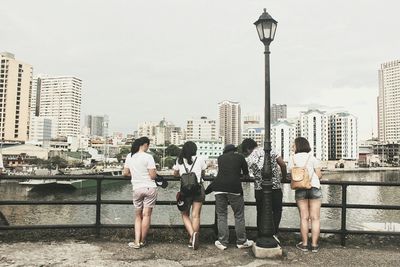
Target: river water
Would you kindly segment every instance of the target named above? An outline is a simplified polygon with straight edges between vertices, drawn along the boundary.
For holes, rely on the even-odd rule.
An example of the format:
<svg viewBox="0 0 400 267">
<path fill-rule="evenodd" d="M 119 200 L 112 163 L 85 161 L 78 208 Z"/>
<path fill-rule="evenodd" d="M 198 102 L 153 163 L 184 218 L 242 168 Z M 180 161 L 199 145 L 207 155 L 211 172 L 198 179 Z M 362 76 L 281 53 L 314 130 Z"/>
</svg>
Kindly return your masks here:
<svg viewBox="0 0 400 267">
<path fill-rule="evenodd" d="M 91 224 L 95 222 L 95 206 L 91 205 L 82 206 L 70 205 L 63 206 L 59 205 L 27 205 L 25 206 L 0 206 L 0 209 L 12 225 L 41 224 Z M 360 230 L 400 231 L 400 211 L 347 209 L 347 229 Z M 29 192 L 26 187 L 15 183 L 0 183 L 0 200 L 7 200 L 96 200 L 96 189 L 68 191 L 57 191 Z M 349 186 L 347 198 L 349 204 L 375 204 L 400 205 L 400 187 L 384 186 L 380 187 L 370 186 Z M 325 173 L 323 179 L 328 180 L 363 181 L 400 181 L 400 171 L 387 171 L 381 172 Z M 134 214 L 132 205 L 102 205 L 101 222 L 105 224 L 129 224 L 133 222 Z M 179 212 L 175 205 L 170 206 L 156 206 L 153 213 L 152 224 L 182 224 Z M 132 200 L 131 184 L 127 183 L 119 184 L 105 185 L 102 192 L 102 200 Z M 321 208 L 321 224 L 323 229 L 340 229 L 341 210 L 337 208 Z M 322 185 L 323 203 L 341 203 L 341 186 Z M 293 207 L 284 207 L 281 227 L 299 227 L 299 218 L 297 208 Z M 158 200 L 173 200 L 179 188 L 178 182 L 170 182 L 167 189 L 159 189 Z M 201 224 L 212 224 L 214 220 L 214 206 L 203 206 Z M 245 212 L 247 226 L 256 226 L 255 206 L 247 206 Z M 243 184 L 245 200 L 254 202 L 253 186 L 252 182 Z M 294 202 L 294 191 L 285 183 L 283 190 L 284 202 Z M 214 201 L 214 194 L 206 196 L 206 200 Z M 233 225 L 233 215 L 229 213 L 229 223 Z"/>
</svg>

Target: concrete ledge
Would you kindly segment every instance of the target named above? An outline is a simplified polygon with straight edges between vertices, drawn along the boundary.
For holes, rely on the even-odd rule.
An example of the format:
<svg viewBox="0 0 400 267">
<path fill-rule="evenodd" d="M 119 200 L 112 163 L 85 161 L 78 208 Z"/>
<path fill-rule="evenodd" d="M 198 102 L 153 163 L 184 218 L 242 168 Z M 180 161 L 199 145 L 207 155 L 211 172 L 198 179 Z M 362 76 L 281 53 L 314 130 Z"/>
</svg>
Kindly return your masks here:
<svg viewBox="0 0 400 267">
<path fill-rule="evenodd" d="M 266 248 L 258 247 L 255 242 L 253 246 L 252 245 L 252 250 L 256 258 L 263 258 L 263 259 L 267 258 L 272 259 L 276 259 L 281 258 L 283 254 L 282 252 L 282 248 L 278 245 L 278 247 L 274 248 Z"/>
</svg>

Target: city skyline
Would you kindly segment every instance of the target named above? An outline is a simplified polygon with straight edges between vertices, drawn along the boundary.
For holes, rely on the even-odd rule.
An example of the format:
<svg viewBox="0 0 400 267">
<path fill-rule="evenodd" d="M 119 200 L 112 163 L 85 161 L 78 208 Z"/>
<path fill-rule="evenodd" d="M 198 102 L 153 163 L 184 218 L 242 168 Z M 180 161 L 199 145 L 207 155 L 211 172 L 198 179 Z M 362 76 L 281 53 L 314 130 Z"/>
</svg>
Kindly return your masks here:
<svg viewBox="0 0 400 267">
<path fill-rule="evenodd" d="M 46 1 L 39 3 L 26 2 L 26 9 L 20 10 L 18 3 L 3 3 L 6 11 L 0 21 L 0 33 L 2 44 L 0 51 L 10 51 L 19 59 L 32 65 L 34 74 L 67 75 L 81 77 L 85 85 L 83 91 L 82 114 L 109 114 L 113 131 L 128 133 L 133 132 L 140 121 L 156 121 L 163 116 L 183 127 L 188 118 L 202 116 L 217 118 L 217 103 L 225 99 L 241 102 L 243 115 L 263 110 L 263 50 L 260 44 L 253 24 L 264 6 L 278 22 L 277 34 L 271 50 L 272 103 L 284 103 L 288 105 L 288 117 L 292 117 L 300 111 L 309 108 L 318 108 L 330 111 L 348 111 L 359 118 L 360 140 L 371 136 L 372 129 L 377 137 L 376 100 L 379 91 L 378 70 L 381 63 L 399 59 L 397 48 L 400 44 L 400 38 L 396 36 L 396 11 L 400 6 L 396 1 L 387 1 L 384 6 L 378 1 L 364 1 L 362 10 L 358 4 L 340 0 L 328 4 L 315 1 L 305 1 L 301 3 L 290 1 L 254 1 L 250 3 L 234 3 L 226 1 L 183 4 L 179 1 L 145 3 L 134 1 L 130 3 L 109 4 L 100 1 L 96 2 L 96 13 L 87 24 L 85 14 L 91 10 L 93 3 L 79 3 L 80 9 L 76 10 L 73 1 L 57 3 Z M 377 16 L 383 18 L 377 23 L 365 28 L 365 21 Z M 234 18 L 228 28 L 223 18 Z M 37 38 L 43 30 L 48 33 L 47 38 Z M 73 10 L 74 21 L 67 19 Z M 143 14 L 152 14 L 150 22 Z M 163 39 L 163 44 L 158 41 L 160 34 Z M 28 48 L 21 39 L 31 44 Z M 187 97 L 196 91 L 195 97 Z M 377 33 L 371 39 L 371 32 Z M 75 36 L 71 40 L 65 36 Z M 383 13 L 375 14 L 378 9 Z"/>
</svg>

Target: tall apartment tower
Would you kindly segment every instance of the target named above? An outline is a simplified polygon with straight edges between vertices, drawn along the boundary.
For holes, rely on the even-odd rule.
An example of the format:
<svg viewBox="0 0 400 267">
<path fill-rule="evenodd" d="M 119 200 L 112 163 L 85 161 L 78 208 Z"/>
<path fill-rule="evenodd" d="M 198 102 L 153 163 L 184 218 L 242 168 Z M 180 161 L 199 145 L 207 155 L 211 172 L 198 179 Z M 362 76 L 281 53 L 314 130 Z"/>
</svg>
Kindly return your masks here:
<svg viewBox="0 0 400 267">
<path fill-rule="evenodd" d="M 56 132 L 58 136 L 72 137 L 76 137 L 80 135 L 81 111 L 81 99 L 82 81 L 78 78 L 70 76 L 41 76 L 35 78 L 33 82 L 32 95 L 31 114 L 35 114 L 35 116 L 46 117 L 54 119 L 57 126 Z"/>
<path fill-rule="evenodd" d="M 32 73 L 33 69 L 31 65 L 27 64 L 15 59 L 14 55 L 8 52 L 0 53 L 0 138 L 4 141 L 27 141 L 29 133 L 29 116 L 30 94 L 32 83 Z"/>
<path fill-rule="evenodd" d="M 281 104 L 273 104 L 271 107 L 271 123 L 274 123 L 278 121 L 278 119 L 286 119 L 287 117 L 287 105 L 285 104 L 279 105 Z"/>
<path fill-rule="evenodd" d="M 380 141 L 385 142 L 400 142 L 400 71 L 400 60 L 396 60 L 381 64 L 381 69 L 378 71 L 379 75 L 379 95 L 377 99 L 378 113 L 378 136 Z"/>
<path fill-rule="evenodd" d="M 358 160 L 358 123 L 356 117 L 346 112 L 340 112 L 329 115 L 329 160 L 337 160 L 341 159 L 350 160 Z"/>
<path fill-rule="evenodd" d="M 108 116 L 101 116 L 87 115 L 85 116 L 84 127 L 88 129 L 88 134 L 94 136 L 99 136 L 103 137 L 105 134 L 104 127 L 104 123 L 107 122 L 108 122 Z"/>
<path fill-rule="evenodd" d="M 316 109 L 311 109 L 307 111 L 300 113 L 299 124 L 298 122 L 299 132 L 298 130 L 299 135 L 305 138 L 309 141 L 313 154 L 315 157 L 321 160 L 328 160 L 328 121 L 329 119 L 325 112 L 320 111 Z"/>
<path fill-rule="evenodd" d="M 202 117 L 199 119 L 195 119 L 187 120 L 186 136 L 187 140 L 218 140 L 217 127 L 216 122 L 215 120 L 211 120 L 206 117 Z"/>
<path fill-rule="evenodd" d="M 219 134 L 224 140 L 224 144 L 231 144 L 238 145 L 241 141 L 241 108 L 239 102 L 223 101 L 218 104 L 219 108 Z"/>
<path fill-rule="evenodd" d="M 284 161 L 288 162 L 289 161 L 292 148 L 296 134 L 296 126 L 293 124 L 285 120 L 281 120 L 283 121 L 278 121 L 271 125 L 271 138 L 272 148 L 282 157 Z"/>
</svg>

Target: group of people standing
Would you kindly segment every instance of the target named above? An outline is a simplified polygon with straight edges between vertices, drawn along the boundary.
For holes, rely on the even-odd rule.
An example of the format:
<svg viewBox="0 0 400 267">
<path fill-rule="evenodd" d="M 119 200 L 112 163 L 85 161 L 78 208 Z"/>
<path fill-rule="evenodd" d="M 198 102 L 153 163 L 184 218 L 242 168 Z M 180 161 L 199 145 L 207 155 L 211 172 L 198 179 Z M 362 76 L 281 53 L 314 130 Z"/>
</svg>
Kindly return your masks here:
<svg viewBox="0 0 400 267">
<path fill-rule="evenodd" d="M 184 144 L 173 168 L 175 176 L 182 177 L 181 191 L 177 195 L 177 201 L 184 204 L 180 208 L 183 223 L 189 236 L 188 247 L 196 250 L 199 246 L 200 217 L 203 202 L 207 193 L 214 192 L 216 204 L 215 209 L 217 217 L 218 239 L 214 242 L 217 248 L 223 250 L 227 249 L 229 244 L 228 209 L 229 204 L 234 214 L 237 248 L 249 248 L 255 243 L 247 238 L 245 227 L 245 208 L 241 178 L 254 176 L 254 184 L 257 213 L 257 225 L 259 227 L 261 210 L 264 206 L 262 188 L 262 174 L 264 162 L 265 152 L 253 139 L 247 138 L 241 143 L 242 153 L 238 153 L 235 145 L 227 145 L 218 160 L 218 175 L 205 190 L 203 180 L 207 166 L 203 157 L 197 155 L 197 145 L 190 140 Z M 312 154 L 309 142 L 303 136 L 295 139 L 293 156 L 291 156 L 287 166 L 280 155 L 271 150 L 272 184 L 272 208 L 274 237 L 279 242 L 276 236 L 282 216 L 282 187 L 281 180 L 286 178 L 293 167 L 300 166 L 306 169 L 311 179 L 311 189 L 296 189 L 295 198 L 299 210 L 300 220 L 301 242 L 296 245 L 299 250 L 317 252 L 319 248 L 318 241 L 320 230 L 320 212 L 322 193 L 320 187 L 321 169 L 318 161 Z M 146 152 L 149 147 L 150 141 L 146 136 L 138 139 L 132 144 L 131 153 L 127 155 L 124 168 L 124 175 L 132 177 L 133 201 L 135 208 L 135 240 L 128 245 L 134 248 L 140 248 L 146 245 L 146 236 L 150 226 L 152 209 L 154 208 L 157 197 L 157 186 L 154 181 L 157 176 L 155 163 L 153 157 Z M 193 191 L 183 190 L 188 184 L 192 185 Z M 308 237 L 310 221 L 311 222 L 311 245 Z"/>
</svg>

